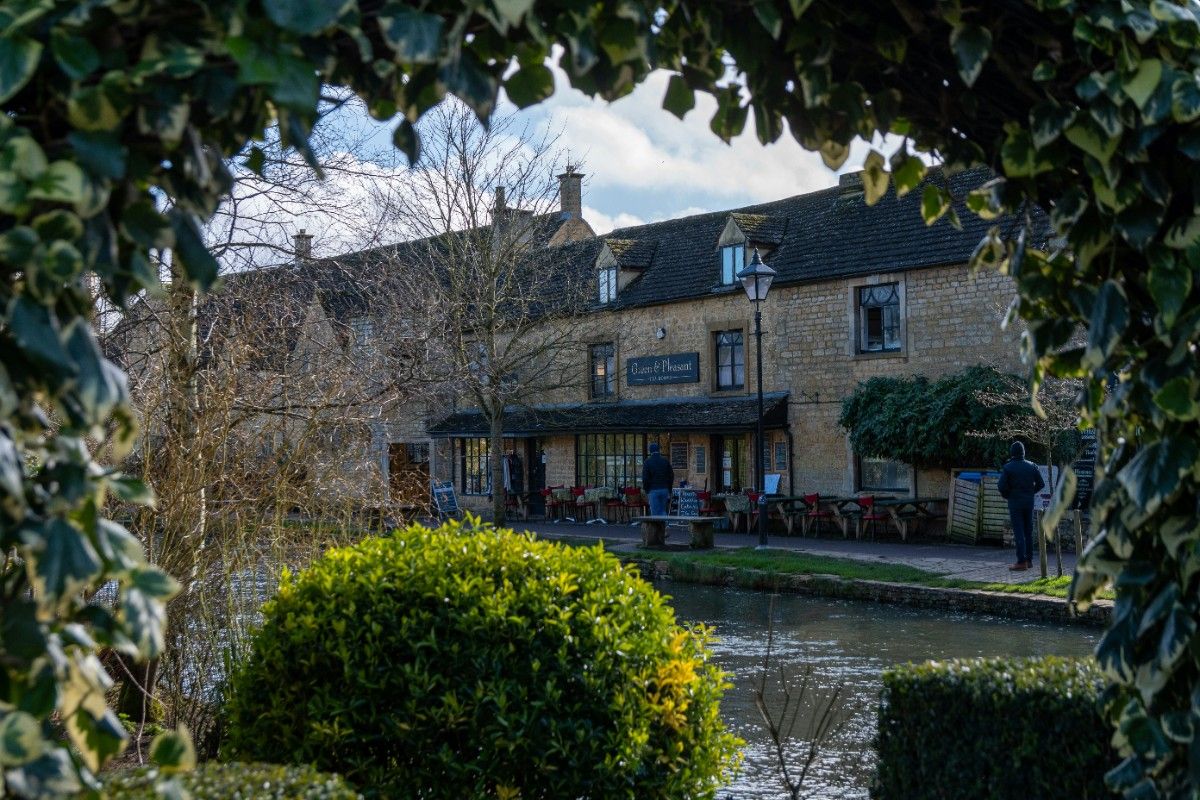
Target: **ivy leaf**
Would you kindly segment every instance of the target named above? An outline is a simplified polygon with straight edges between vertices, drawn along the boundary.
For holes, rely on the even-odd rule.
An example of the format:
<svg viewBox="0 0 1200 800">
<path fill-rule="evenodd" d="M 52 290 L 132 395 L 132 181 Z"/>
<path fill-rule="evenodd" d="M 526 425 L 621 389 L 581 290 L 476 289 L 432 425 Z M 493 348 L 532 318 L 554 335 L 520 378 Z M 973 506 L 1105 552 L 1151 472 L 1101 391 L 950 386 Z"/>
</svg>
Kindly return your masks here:
<svg viewBox="0 0 1200 800">
<path fill-rule="evenodd" d="M 130 637 L 139 655 L 144 658 L 153 659 L 163 652 L 166 617 L 164 604 L 149 594 L 136 587 L 131 587 L 122 593 L 121 604 Z"/>
<path fill-rule="evenodd" d="M 174 235 L 175 243 L 171 254 L 183 265 L 185 274 L 199 289 L 206 289 L 214 283 L 218 275 L 219 265 L 204 242 L 194 218 L 186 214 L 177 207 L 171 211 L 169 217 Z"/>
<path fill-rule="evenodd" d="M 1114 226 L 1129 243 L 1138 250 L 1144 250 L 1152 241 L 1158 230 L 1165 212 L 1162 207 L 1151 202 L 1144 201 L 1136 203 L 1122 211 L 1117 217 Z"/>
<path fill-rule="evenodd" d="M 1191 471 L 1197 458 L 1197 442 L 1187 437 L 1177 436 L 1163 439 L 1143 447 L 1126 466 L 1117 473 L 1117 479 L 1138 508 L 1148 515 L 1154 513 L 1161 505 L 1163 501 L 1177 490 L 1183 476 Z"/>
<path fill-rule="evenodd" d="M 100 57 L 94 46 L 85 38 L 68 34 L 61 29 L 57 28 L 52 31 L 50 40 L 51 51 L 63 72 L 73 80 L 80 80 L 86 77 L 100 66 Z"/>
<path fill-rule="evenodd" d="M 920 158 L 899 151 L 891 158 L 892 177 L 897 197 L 902 197 L 919 185 L 926 175 L 927 169 L 924 163 Z M 899 160 L 896 156 L 902 156 Z"/>
<path fill-rule="evenodd" d="M 1152 260 L 1148 276 L 1148 289 L 1158 308 L 1165 325 L 1172 326 L 1183 308 L 1185 300 L 1189 296 L 1192 286 L 1192 276 L 1190 271 L 1179 266 L 1173 258 Z"/>
<path fill-rule="evenodd" d="M 55 321 L 46 308 L 24 297 L 17 296 L 10 307 L 8 318 L 9 327 L 25 356 L 44 368 L 51 368 L 59 375 L 74 375 L 75 367 L 63 347 Z"/>
<path fill-rule="evenodd" d="M 827 140 L 821 143 L 818 151 L 826 167 L 832 170 L 838 169 L 844 164 L 848 157 L 850 152 L 849 146 L 833 140 Z"/>
<path fill-rule="evenodd" d="M 688 86 L 686 81 L 681 75 L 675 74 L 670 77 L 663 103 L 663 108 L 674 114 L 677 118 L 682 119 L 695 105 L 695 98 L 693 90 Z"/>
<path fill-rule="evenodd" d="M 11 711 L 0 722 L 0 765 L 7 767 L 18 766 L 29 763 L 39 758 L 44 751 L 46 742 L 42 739 L 40 726 L 33 716 L 22 711 Z"/>
<path fill-rule="evenodd" d="M 1192 73 L 1185 73 L 1174 84 L 1172 91 L 1172 114 L 1175 120 L 1182 123 L 1188 123 L 1200 117 L 1200 80 Z"/>
<path fill-rule="evenodd" d="M 1077 122 L 1065 130 L 1064 134 L 1068 141 L 1103 164 L 1107 164 L 1115 152 L 1119 144 L 1120 139 L 1103 135 L 1097 131 L 1094 124 L 1085 119 Z"/>
<path fill-rule="evenodd" d="M 1088 343 L 1084 358 L 1084 364 L 1094 369 L 1100 369 L 1116 348 L 1120 337 L 1128 325 L 1129 319 L 1128 300 L 1122 287 L 1112 280 L 1107 280 L 1099 290 L 1093 304 L 1088 330 Z"/>
<path fill-rule="evenodd" d="M 1194 420 L 1200 417 L 1200 404 L 1196 398 L 1196 385 L 1187 377 L 1179 376 L 1168 381 L 1154 396 L 1154 401 L 1157 406 L 1173 418 L 1184 420 Z"/>
<path fill-rule="evenodd" d="M 554 81 L 552 72 L 543 64 L 532 64 L 520 68 L 505 81 L 505 88 L 509 98 L 518 108 L 525 108 L 540 102 L 550 96 L 554 89 Z"/>
<path fill-rule="evenodd" d="M 40 602 L 45 606 L 54 607 L 86 586 L 99 574 L 102 565 L 91 543 L 82 532 L 64 520 L 55 518 L 45 523 L 38 532 L 26 530 L 23 534 L 24 546 L 22 550 L 26 557 L 28 570 Z"/>
<path fill-rule="evenodd" d="M 402 62 L 417 64 L 432 64 L 437 62 L 439 53 L 444 20 L 437 15 L 399 9 L 391 13 L 385 12 L 379 19 L 379 24 L 385 39 Z"/>
<path fill-rule="evenodd" d="M 271 21 L 282 28 L 306 36 L 328 29 L 339 17 L 348 4 L 345 0 L 339 3 L 334 0 L 263 0 L 263 7 Z"/>
<path fill-rule="evenodd" d="M 1126 95 L 1131 98 L 1139 109 L 1144 108 L 1147 102 L 1157 87 L 1163 72 L 1163 62 L 1158 59 L 1146 59 L 1141 61 L 1135 73 L 1129 79 L 1122 81 L 1122 88 Z"/>
<path fill-rule="evenodd" d="M 1017 126 L 1012 126 L 1001 149 L 1002 166 L 1007 177 L 1031 177 L 1050 170 L 1053 165 L 1048 161 L 1041 158 L 1029 132 Z"/>
<path fill-rule="evenodd" d="M 1044 148 L 1059 138 L 1066 129 L 1075 121 L 1076 111 L 1055 103 L 1043 103 L 1035 107 L 1030 113 L 1030 122 L 1033 145 L 1038 148 Z"/>
<path fill-rule="evenodd" d="M 862 175 L 865 202 L 868 206 L 873 205 L 886 194 L 890 176 L 884 168 L 885 162 L 883 155 L 872 149 L 868 154 L 865 160 Z"/>
<path fill-rule="evenodd" d="M 72 161 L 60 160 L 51 163 L 45 172 L 34 181 L 27 195 L 29 199 L 76 204 L 84 199 L 87 180 L 79 166 Z"/>
<path fill-rule="evenodd" d="M 1164 238 L 1164 244 L 1173 249 L 1186 249 L 1194 245 L 1200 238 L 1200 215 L 1181 219 L 1171 227 Z"/>
<path fill-rule="evenodd" d="M 442 81 L 448 90 L 472 108 L 481 120 L 485 120 L 490 116 L 498 90 L 498 80 L 485 69 L 472 51 L 462 51 L 459 55 L 443 65 L 439 73 Z"/>
<path fill-rule="evenodd" d="M 748 108 L 742 107 L 738 90 L 734 87 L 728 87 L 718 95 L 718 107 L 710 122 L 710 128 L 718 137 L 727 142 L 741 133 L 748 117 Z"/>
<path fill-rule="evenodd" d="M 494 4 L 502 20 L 509 26 L 515 26 L 519 24 L 522 18 L 532 10 L 534 4 L 534 0 L 494 0 Z"/>
<path fill-rule="evenodd" d="M 166 731 L 155 737 L 150 748 L 150 759 L 166 774 L 188 771 L 194 768 L 196 763 L 196 755 L 187 726 L 181 725 L 177 731 Z"/>
<path fill-rule="evenodd" d="M 986 28 L 973 24 L 958 24 L 951 32 L 950 41 L 960 76 L 968 87 L 972 86 L 978 77 L 989 55 L 992 43 L 992 36 Z"/>
<path fill-rule="evenodd" d="M 0 36 L 0 103 L 6 102 L 22 88 L 34 74 L 42 52 L 43 44 L 31 38 L 22 36 Z"/>
<path fill-rule="evenodd" d="M 782 18 L 773 0 L 757 0 L 753 6 L 754 13 L 760 23 L 772 39 L 779 39 L 782 29 Z"/>
</svg>

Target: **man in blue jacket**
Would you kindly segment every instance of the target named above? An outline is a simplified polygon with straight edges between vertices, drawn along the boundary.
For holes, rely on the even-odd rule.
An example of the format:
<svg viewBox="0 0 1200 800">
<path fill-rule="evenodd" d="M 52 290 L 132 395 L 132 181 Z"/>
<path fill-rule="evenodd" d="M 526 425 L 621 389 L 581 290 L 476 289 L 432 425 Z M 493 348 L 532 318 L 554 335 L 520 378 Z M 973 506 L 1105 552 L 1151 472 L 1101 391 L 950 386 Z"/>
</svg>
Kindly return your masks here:
<svg viewBox="0 0 1200 800">
<path fill-rule="evenodd" d="M 674 475 L 672 467 L 665 457 L 661 455 L 659 445 L 652 442 L 649 446 L 649 455 L 644 462 L 642 474 L 643 490 L 646 492 L 651 515 L 663 515 L 667 514 L 671 490 L 674 483 Z"/>
<path fill-rule="evenodd" d="M 1044 487 L 1045 483 L 1037 466 L 1026 460 L 1024 446 L 1020 441 L 1014 441 L 1010 446 L 1010 458 L 1003 467 L 998 484 L 998 492 L 1007 500 L 1017 551 L 1017 561 L 1009 569 L 1015 571 L 1031 569 L 1032 564 L 1033 511 L 1035 498 Z"/>
</svg>

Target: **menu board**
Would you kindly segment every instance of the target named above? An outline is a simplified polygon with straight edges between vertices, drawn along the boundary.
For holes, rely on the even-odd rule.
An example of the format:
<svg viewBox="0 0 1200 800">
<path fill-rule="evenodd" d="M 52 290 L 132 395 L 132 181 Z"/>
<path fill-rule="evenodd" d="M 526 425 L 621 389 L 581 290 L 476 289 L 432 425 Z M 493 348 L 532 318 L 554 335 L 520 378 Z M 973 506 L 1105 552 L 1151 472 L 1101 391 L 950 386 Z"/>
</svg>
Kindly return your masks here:
<svg viewBox="0 0 1200 800">
<path fill-rule="evenodd" d="M 670 442 L 670 464 L 673 469 L 684 470 L 688 470 L 688 442 Z"/>
<path fill-rule="evenodd" d="M 1095 429 L 1089 429 L 1081 433 L 1083 445 L 1079 458 L 1075 461 L 1073 466 L 1077 480 L 1075 497 L 1071 509 L 1085 509 L 1089 506 L 1094 484 L 1095 464 L 1098 446 L 1097 437 Z"/>
<path fill-rule="evenodd" d="M 680 490 L 678 497 L 678 515 L 688 517 L 696 517 L 700 515 L 700 500 L 697 492 L 692 490 Z"/>
<path fill-rule="evenodd" d="M 457 514 L 460 510 L 454 488 L 453 484 L 449 481 L 445 482 L 435 482 L 432 488 L 433 497 L 439 516 L 449 516 Z"/>
</svg>

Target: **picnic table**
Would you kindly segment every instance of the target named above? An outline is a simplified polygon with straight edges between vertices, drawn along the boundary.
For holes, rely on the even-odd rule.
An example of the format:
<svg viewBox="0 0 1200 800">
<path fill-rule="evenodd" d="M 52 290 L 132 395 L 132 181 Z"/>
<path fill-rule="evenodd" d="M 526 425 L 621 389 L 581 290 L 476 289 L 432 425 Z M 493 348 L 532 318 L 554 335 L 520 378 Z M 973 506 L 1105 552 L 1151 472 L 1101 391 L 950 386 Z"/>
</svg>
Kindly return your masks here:
<svg viewBox="0 0 1200 800">
<path fill-rule="evenodd" d="M 886 498 L 877 496 L 875 503 L 876 508 L 887 510 L 891 522 L 900 534 L 902 540 L 906 540 L 910 525 L 916 527 L 923 523 L 946 517 L 945 511 L 935 510 L 934 505 L 946 506 L 948 498 L 942 497 Z"/>
<path fill-rule="evenodd" d="M 747 532 L 751 508 L 750 498 L 746 495 L 739 493 L 723 493 L 712 496 L 722 501 L 733 532 L 738 532 L 741 520 L 744 514 L 747 521 Z"/>
</svg>

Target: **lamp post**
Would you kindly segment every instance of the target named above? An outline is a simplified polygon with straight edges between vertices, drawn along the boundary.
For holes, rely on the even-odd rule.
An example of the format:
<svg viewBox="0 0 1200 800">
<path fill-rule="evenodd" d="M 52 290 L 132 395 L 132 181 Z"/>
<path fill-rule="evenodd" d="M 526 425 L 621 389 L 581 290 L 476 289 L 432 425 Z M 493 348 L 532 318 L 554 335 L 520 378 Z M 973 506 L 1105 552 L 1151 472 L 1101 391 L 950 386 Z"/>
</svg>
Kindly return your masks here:
<svg viewBox="0 0 1200 800">
<path fill-rule="evenodd" d="M 756 346 L 757 397 L 758 401 L 756 454 L 756 467 L 758 496 L 758 530 L 760 547 L 767 546 L 767 508 L 765 486 L 765 471 L 763 467 L 764 447 L 764 415 L 762 353 L 761 303 L 765 300 L 771 284 L 777 272 L 763 262 L 756 247 L 749 265 L 737 274 L 749 299 L 754 305 L 754 315 Z"/>
</svg>

